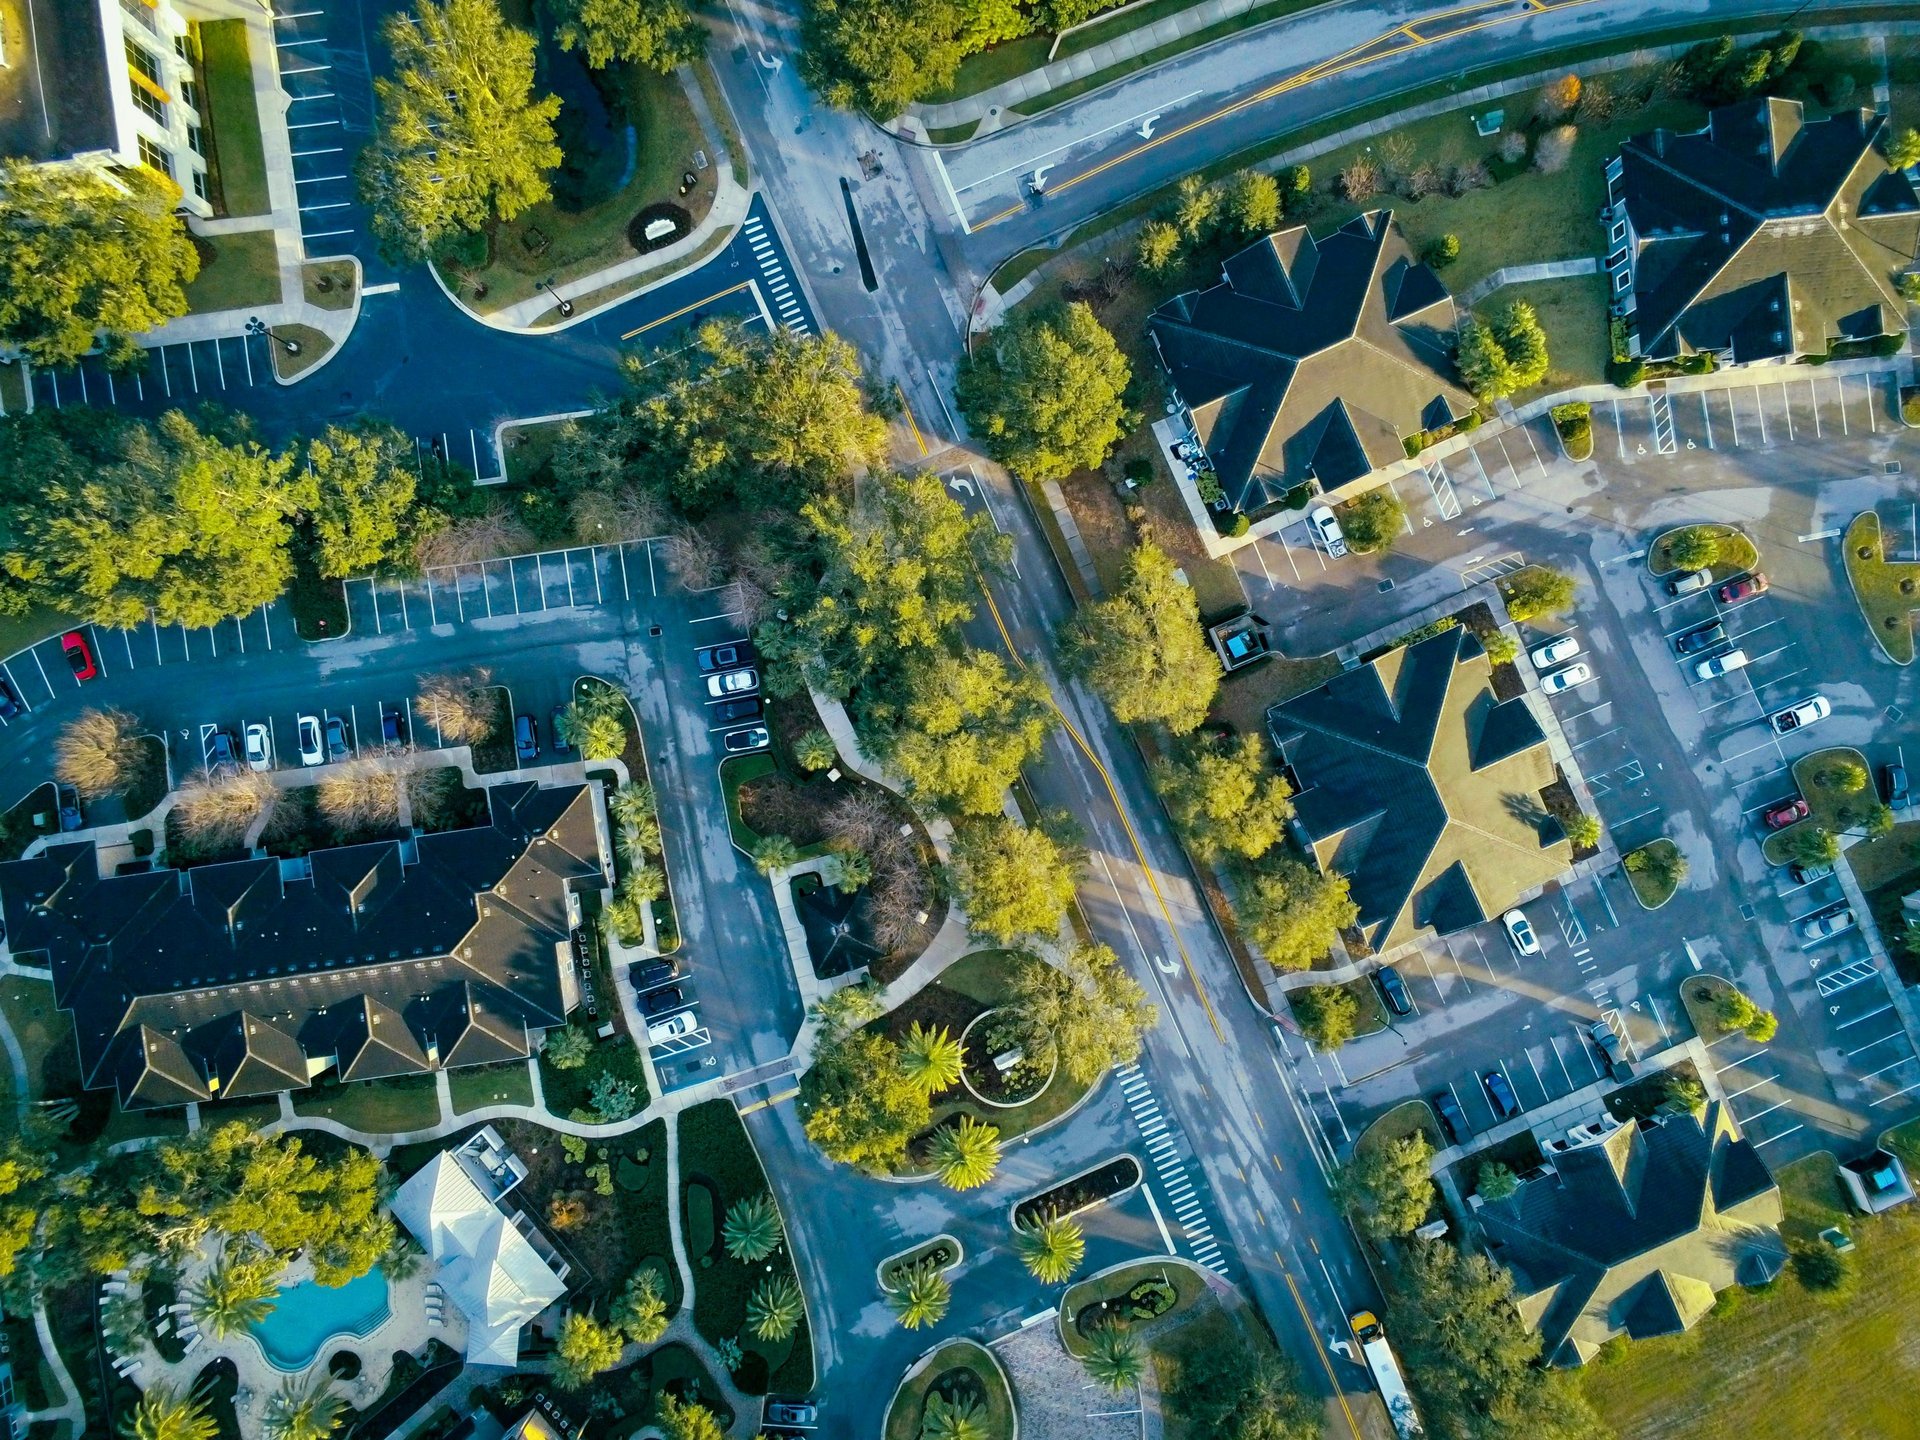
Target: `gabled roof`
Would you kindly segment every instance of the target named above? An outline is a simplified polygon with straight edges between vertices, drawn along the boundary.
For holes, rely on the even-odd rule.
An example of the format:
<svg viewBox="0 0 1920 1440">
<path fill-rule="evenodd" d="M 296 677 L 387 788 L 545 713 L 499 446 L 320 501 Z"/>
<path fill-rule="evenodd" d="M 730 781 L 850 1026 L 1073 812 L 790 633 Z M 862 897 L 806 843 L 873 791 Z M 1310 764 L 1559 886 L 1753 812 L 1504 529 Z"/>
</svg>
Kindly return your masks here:
<svg viewBox="0 0 1920 1440">
<path fill-rule="evenodd" d="M 1808 122 L 1799 101 L 1764 98 L 1713 111 L 1704 129 L 1684 136 L 1657 130 L 1622 145 L 1620 191 L 1638 245 L 1633 263 L 1637 326 L 1644 354 L 1661 359 L 1698 351 L 1729 352 L 1736 363 L 1825 352 L 1834 340 L 1872 338 L 1903 326 L 1905 309 L 1892 276 L 1912 265 L 1920 234 L 1920 199 L 1904 174 L 1890 170 L 1880 149 L 1888 122 L 1871 110 L 1851 110 Z"/>
<path fill-rule="evenodd" d="M 1538 793 L 1557 778 L 1543 732 L 1525 697 L 1501 702 L 1492 692 L 1490 664 L 1472 632 L 1460 626 L 1385 654 L 1267 712 L 1270 732 L 1298 781 L 1295 825 L 1323 868 L 1346 874 L 1362 930 L 1377 951 L 1397 945 L 1424 927 L 1449 934 L 1507 909 L 1520 895 L 1562 874 L 1571 863 L 1571 846 L 1541 805 Z"/>
<path fill-rule="evenodd" d="M 1174 386 L 1188 408 L 1226 494 L 1240 509 L 1255 510 L 1310 477 L 1331 491 L 1404 456 L 1403 437 L 1456 419 L 1472 408 L 1472 399 L 1453 382 L 1450 346 L 1456 319 L 1451 298 L 1435 273 L 1415 260 L 1387 210 L 1360 215 L 1319 241 L 1300 225 L 1263 238 L 1226 260 L 1220 285 L 1175 297 L 1148 320 Z"/>
</svg>

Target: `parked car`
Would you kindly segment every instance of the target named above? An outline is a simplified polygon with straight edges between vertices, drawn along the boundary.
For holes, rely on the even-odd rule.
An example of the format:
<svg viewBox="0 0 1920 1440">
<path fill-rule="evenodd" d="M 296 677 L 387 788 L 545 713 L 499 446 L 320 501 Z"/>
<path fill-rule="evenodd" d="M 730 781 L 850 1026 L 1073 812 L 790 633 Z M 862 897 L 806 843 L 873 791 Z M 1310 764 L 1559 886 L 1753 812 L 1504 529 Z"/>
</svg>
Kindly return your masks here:
<svg viewBox="0 0 1920 1440">
<path fill-rule="evenodd" d="M 670 1040 L 689 1034 L 696 1028 L 696 1019 L 692 1011 L 683 1011 L 658 1022 L 649 1024 L 647 1033 L 649 1045 L 658 1045 Z"/>
<path fill-rule="evenodd" d="M 296 717 L 297 744 L 302 765 L 310 766 L 322 764 L 326 759 L 320 720 L 317 716 L 310 714 L 301 714 Z"/>
<path fill-rule="evenodd" d="M 16 695 L 11 686 L 4 678 L 0 678 L 0 718 L 11 719 L 22 713 L 22 708 Z"/>
<path fill-rule="evenodd" d="M 1886 804 L 1895 809 L 1905 806 L 1909 799 L 1909 787 L 1908 776 L 1903 764 L 1892 763 L 1881 767 L 1881 791 Z"/>
<path fill-rule="evenodd" d="M 1684 656 L 1700 653 L 1730 643 L 1724 624 L 1714 621 L 1683 633 L 1674 640 L 1675 653 Z"/>
<path fill-rule="evenodd" d="M 1374 979 L 1383 999 L 1390 1010 L 1396 1015 L 1405 1016 L 1412 1013 L 1412 1006 L 1409 992 L 1404 981 L 1390 965 L 1383 965 L 1375 972 Z"/>
<path fill-rule="evenodd" d="M 769 731 L 764 727 L 755 726 L 729 732 L 723 736 L 723 749 L 728 754 L 749 753 L 766 749 L 770 743 Z"/>
<path fill-rule="evenodd" d="M 817 1408 L 810 1403 L 796 1402 L 770 1402 L 765 1407 L 765 1418 L 769 1421 L 778 1424 L 811 1425 L 817 1423 Z"/>
<path fill-rule="evenodd" d="M 350 736 L 345 718 L 328 712 L 325 716 L 325 735 L 327 756 L 330 761 L 340 761 L 349 758 L 351 754 Z"/>
<path fill-rule="evenodd" d="M 517 760 L 523 764 L 537 760 L 539 752 L 537 725 L 531 714 L 521 713 L 514 717 L 514 740 Z"/>
<path fill-rule="evenodd" d="M 650 991 L 642 996 L 639 1003 L 643 1015 L 651 1017 L 685 1006 L 686 999 L 681 987 L 676 984 Z"/>
<path fill-rule="evenodd" d="M 1699 570 L 1683 573 L 1668 581 L 1666 589 L 1670 595 L 1676 597 L 1695 593 L 1706 588 L 1713 582 L 1710 570 Z"/>
<path fill-rule="evenodd" d="M 58 821 L 61 832 L 72 832 L 82 828 L 83 820 L 77 792 L 72 786 L 62 784 L 57 786 Z"/>
<path fill-rule="evenodd" d="M 669 958 L 650 960 L 634 967 L 630 972 L 635 993 L 645 993 L 675 979 L 679 973 L 678 962 Z"/>
<path fill-rule="evenodd" d="M 1790 874 L 1796 883 L 1803 886 L 1828 877 L 1834 874 L 1835 868 L 1831 862 L 1822 862 L 1809 866 L 1796 863 L 1789 867 Z"/>
<path fill-rule="evenodd" d="M 701 673 L 706 674 L 738 668 L 750 663 L 752 657 L 749 647 L 736 643 L 699 648 L 696 652 L 696 662 Z"/>
<path fill-rule="evenodd" d="M 1322 545 L 1330 557 L 1338 558 L 1347 554 L 1347 546 L 1343 532 L 1331 508 L 1322 504 L 1309 511 L 1308 526 L 1317 542 Z"/>
<path fill-rule="evenodd" d="M 1431 1095 L 1429 1102 L 1448 1141 L 1456 1145 L 1470 1134 L 1464 1113 L 1450 1090 L 1444 1090 Z"/>
<path fill-rule="evenodd" d="M 1734 604 L 1767 593 L 1770 583 L 1765 573 L 1756 573 L 1723 584 L 1718 591 L 1718 599 L 1725 604 Z"/>
<path fill-rule="evenodd" d="M 1614 1080 L 1625 1080 L 1631 1077 L 1631 1069 L 1621 1037 L 1607 1021 L 1601 1020 L 1592 1024 L 1589 1030 L 1590 1037 L 1606 1063 L 1609 1074 Z"/>
<path fill-rule="evenodd" d="M 574 748 L 566 721 L 568 706 L 563 703 L 553 706 L 550 717 L 550 745 L 556 755 L 570 755 Z"/>
<path fill-rule="evenodd" d="M 1843 907 L 1811 916 L 1799 922 L 1795 927 L 1798 933 L 1805 941 L 1816 941 L 1838 935 L 1855 927 L 1855 918 L 1850 908 Z"/>
<path fill-rule="evenodd" d="M 1822 695 L 1815 695 L 1795 705 L 1774 714 L 1771 718 L 1771 723 L 1776 733 L 1783 734 L 1811 725 L 1831 714 L 1830 702 Z"/>
<path fill-rule="evenodd" d="M 1529 653 L 1529 657 L 1536 668 L 1544 670 L 1560 664 L 1581 652 L 1580 641 L 1573 635 L 1563 635 L 1533 648 Z"/>
<path fill-rule="evenodd" d="M 716 725 L 724 725 L 759 719 L 762 713 L 762 707 L 759 698 L 744 697 L 720 702 L 709 711 L 710 720 Z"/>
<path fill-rule="evenodd" d="M 1806 818 L 1810 812 L 1809 802 L 1804 797 L 1797 797 L 1766 811 L 1763 816 L 1763 822 L 1766 828 L 1775 830 L 1784 828 Z"/>
<path fill-rule="evenodd" d="M 85 683 L 95 678 L 99 673 L 85 636 L 80 631 L 69 631 L 62 636 L 61 645 L 75 680 Z"/>
<path fill-rule="evenodd" d="M 1541 692 L 1551 695 L 1560 693 L 1587 682 L 1592 678 L 1592 671 L 1586 663 L 1580 662 L 1551 673 L 1541 678 Z"/>
<path fill-rule="evenodd" d="M 1743 668 L 1751 662 L 1744 649 L 1734 649 L 1723 654 L 1709 657 L 1696 663 L 1693 668 L 1697 677 L 1704 680 L 1720 677 Z"/>
<path fill-rule="evenodd" d="M 216 729 L 206 734 L 203 747 L 203 757 L 206 767 L 210 771 L 235 765 L 237 761 L 237 748 L 231 734 L 223 729 Z"/>
<path fill-rule="evenodd" d="M 273 748 L 270 726 L 260 722 L 249 722 L 244 726 L 243 735 L 245 760 L 250 769 L 263 772 L 271 769 L 273 762 Z"/>
<path fill-rule="evenodd" d="M 1498 1068 L 1483 1073 L 1481 1077 L 1485 1092 L 1497 1118 L 1505 1121 L 1520 1113 L 1521 1108 L 1514 1092 L 1505 1075 Z"/>
<path fill-rule="evenodd" d="M 1529 956 L 1541 954 L 1541 948 L 1530 922 L 1522 910 L 1515 908 L 1503 913 L 1502 922 L 1511 944 L 1520 956 Z"/>
<path fill-rule="evenodd" d="M 710 675 L 706 681 L 707 692 L 710 697 L 718 699 L 757 691 L 759 684 L 757 672 L 751 667 Z"/>
<path fill-rule="evenodd" d="M 382 744 L 388 747 L 399 747 L 406 745 L 407 729 L 404 713 L 399 708 L 382 705 L 380 710 L 381 732 Z"/>
</svg>

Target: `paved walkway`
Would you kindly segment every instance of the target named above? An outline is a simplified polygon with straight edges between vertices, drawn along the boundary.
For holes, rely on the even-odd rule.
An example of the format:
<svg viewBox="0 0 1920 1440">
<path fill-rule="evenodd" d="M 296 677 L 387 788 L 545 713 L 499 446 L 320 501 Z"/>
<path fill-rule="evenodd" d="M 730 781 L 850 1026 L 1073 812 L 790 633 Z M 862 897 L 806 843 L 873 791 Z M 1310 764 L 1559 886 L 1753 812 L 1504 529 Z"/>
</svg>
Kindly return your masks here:
<svg viewBox="0 0 1920 1440">
<path fill-rule="evenodd" d="M 1457 303 L 1470 308 L 1504 286 L 1553 279 L 1598 274 L 1600 266 L 1597 257 L 1588 256 L 1577 259 L 1507 267 L 1495 271 L 1456 297 Z"/>
</svg>

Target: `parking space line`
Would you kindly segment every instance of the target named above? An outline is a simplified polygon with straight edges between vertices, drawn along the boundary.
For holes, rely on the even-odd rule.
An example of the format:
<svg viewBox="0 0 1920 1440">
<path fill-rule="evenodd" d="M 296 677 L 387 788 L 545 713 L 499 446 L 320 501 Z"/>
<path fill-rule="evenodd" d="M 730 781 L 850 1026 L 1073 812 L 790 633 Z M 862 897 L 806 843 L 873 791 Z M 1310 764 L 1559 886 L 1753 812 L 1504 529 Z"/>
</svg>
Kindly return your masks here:
<svg viewBox="0 0 1920 1440">
<path fill-rule="evenodd" d="M 1860 1077 L 1863 1080 L 1869 1080 L 1909 1062 L 1916 1057 L 1910 1052 L 1893 1062 L 1874 1071 L 1868 1073 Z"/>
<path fill-rule="evenodd" d="M 1753 387 L 1756 399 L 1756 414 L 1758 419 L 1762 446 L 1766 446 L 1769 442 L 1764 415 L 1764 405 L 1762 395 L 1758 385 Z"/>
<path fill-rule="evenodd" d="M 1710 415 L 1710 408 L 1707 402 L 1708 392 L 1701 392 L 1700 396 L 1706 432 L 1706 439 L 1709 449 L 1716 449 Z"/>
<path fill-rule="evenodd" d="M 1569 1087 L 1569 1092 L 1577 1088 L 1572 1081 L 1563 1056 L 1558 1047 L 1557 1036 L 1550 1035 L 1549 1039 L 1556 1058 L 1562 1070 L 1564 1078 Z"/>
<path fill-rule="evenodd" d="M 1737 448 L 1740 444 L 1737 416 L 1732 397 L 1731 389 L 1722 392 L 1728 402 L 1729 408 L 1729 420 L 1732 433 L 1733 443 Z"/>
<path fill-rule="evenodd" d="M 1804 1124 L 1797 1124 L 1789 1129 L 1767 1137 L 1754 1143 L 1756 1149 L 1773 1142 L 1787 1137 L 1804 1128 Z"/>
<path fill-rule="evenodd" d="M 1731 1100 L 1779 1079 L 1777 1073 L 1765 1077 L 1739 1090 L 1727 1093 L 1727 1099 Z"/>
<path fill-rule="evenodd" d="M 1791 1103 L 1791 1096 L 1740 1121 L 1744 1125 L 1749 1125 L 1769 1114 Z M 1735 1098 L 1729 1095 L 1728 1099 Z"/>
<path fill-rule="evenodd" d="M 1791 404 L 1785 381 L 1780 381 L 1783 398 L 1783 408 L 1785 412 L 1788 431 L 1788 441 L 1793 442 L 1794 436 L 1791 414 Z"/>
<path fill-rule="evenodd" d="M 1550 1092 L 1543 1079 L 1536 1064 L 1533 1060 L 1529 1049 L 1523 1047 L 1523 1057 L 1528 1060 L 1529 1066 L 1544 1097 L 1550 1099 Z"/>
<path fill-rule="evenodd" d="M 1770 1047 L 1762 1047 L 1751 1054 L 1716 1070 L 1716 1075 L 1744 1064 L 1750 1063 L 1769 1052 Z"/>
<path fill-rule="evenodd" d="M 1843 380 L 1836 375 L 1836 390 L 1839 397 L 1839 407 L 1843 425 L 1843 436 L 1850 435 L 1850 427 L 1846 410 L 1846 399 Z"/>
<path fill-rule="evenodd" d="M 1920 1080 L 1915 1083 L 1870 1102 L 1870 1108 L 1889 1102 L 1920 1088 Z"/>
<path fill-rule="evenodd" d="M 1613 407 L 1619 457 L 1624 461 L 1627 457 L 1627 452 L 1624 436 L 1624 426 L 1621 415 L 1619 399 L 1615 397 L 1610 400 Z"/>
<path fill-rule="evenodd" d="M 1844 1029 L 1889 1012 L 1894 1008 L 1891 1002 L 1877 1008 L 1836 1026 L 1835 1030 Z"/>
</svg>

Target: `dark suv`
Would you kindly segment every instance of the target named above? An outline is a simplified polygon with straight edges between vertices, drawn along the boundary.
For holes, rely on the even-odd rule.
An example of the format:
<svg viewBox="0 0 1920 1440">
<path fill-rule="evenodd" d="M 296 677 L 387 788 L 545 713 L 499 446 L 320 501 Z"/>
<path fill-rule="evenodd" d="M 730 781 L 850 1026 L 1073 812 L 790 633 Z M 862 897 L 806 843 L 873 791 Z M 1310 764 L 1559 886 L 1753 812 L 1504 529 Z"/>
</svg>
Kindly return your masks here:
<svg viewBox="0 0 1920 1440">
<path fill-rule="evenodd" d="M 1674 642 L 1675 651 L 1682 656 L 1693 655 L 1730 642 L 1724 625 L 1716 621 L 1690 631 L 1678 637 Z"/>
<path fill-rule="evenodd" d="M 760 718 L 763 706 L 758 698 L 746 697 L 725 701 L 711 706 L 708 713 L 711 721 L 717 725 L 730 725 Z"/>
<path fill-rule="evenodd" d="M 1470 1133 L 1463 1111 L 1450 1091 L 1440 1091 L 1430 1097 L 1430 1103 L 1449 1143 L 1458 1144 Z"/>
</svg>

